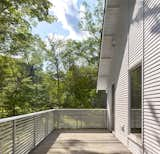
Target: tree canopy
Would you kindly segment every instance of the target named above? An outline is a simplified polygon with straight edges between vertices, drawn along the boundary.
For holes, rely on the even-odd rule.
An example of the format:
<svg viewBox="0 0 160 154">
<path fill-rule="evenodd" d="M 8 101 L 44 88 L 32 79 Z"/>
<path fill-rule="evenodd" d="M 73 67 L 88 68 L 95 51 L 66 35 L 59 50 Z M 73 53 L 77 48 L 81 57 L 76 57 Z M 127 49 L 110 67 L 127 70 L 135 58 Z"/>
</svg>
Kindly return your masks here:
<svg viewBox="0 0 160 154">
<path fill-rule="evenodd" d="M 47 0 L 1 0 L 0 3 L 0 117 L 10 116 L 42 110 L 53 108 L 89 108 L 104 107 L 105 105 L 102 100 L 103 94 L 96 93 L 96 86 L 98 62 L 98 58 L 100 47 L 100 32 L 102 25 L 103 1 L 97 0 L 97 5 L 93 10 L 89 10 L 90 6 L 85 2 L 83 3 L 85 10 L 84 15 L 79 24 L 79 28 L 84 31 L 88 31 L 90 35 L 87 39 L 80 41 L 69 39 L 57 39 L 53 34 L 53 38 L 48 38 L 48 45 L 37 35 L 33 35 L 32 30 L 32 26 L 36 26 L 36 23 L 44 21 L 51 23 L 56 21 L 56 17 L 49 14 L 49 8 L 53 5 Z"/>
</svg>

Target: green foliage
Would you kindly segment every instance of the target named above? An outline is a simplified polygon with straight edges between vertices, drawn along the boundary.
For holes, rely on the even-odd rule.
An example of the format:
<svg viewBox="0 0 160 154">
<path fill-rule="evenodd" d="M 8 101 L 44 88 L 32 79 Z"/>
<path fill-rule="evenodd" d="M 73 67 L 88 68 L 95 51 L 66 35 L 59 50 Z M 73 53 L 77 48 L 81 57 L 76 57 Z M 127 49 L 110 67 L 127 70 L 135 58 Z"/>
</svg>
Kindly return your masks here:
<svg viewBox="0 0 160 154">
<path fill-rule="evenodd" d="M 32 34 L 31 32 L 31 28 L 37 22 L 45 21 L 50 23 L 54 21 L 56 17 L 49 15 L 49 8 L 51 7 L 51 3 L 47 0 L 1 0 L 0 3 L 0 55 L 1 53 L 0 62 L 0 110 L 7 114 L 0 115 L 1 116 L 8 116 L 31 112 L 35 109 L 37 104 L 42 104 L 43 100 L 43 105 L 38 106 L 44 106 L 45 102 L 49 98 L 43 97 L 42 92 L 46 96 L 44 92 L 45 90 L 43 83 L 39 83 L 38 79 L 40 78 L 38 72 L 43 70 L 42 69 L 44 59 L 43 54 L 46 50 L 45 44 L 39 37 Z M 20 57 L 19 59 L 15 59 L 14 56 Z M 43 98 L 47 98 L 44 102 Z M 36 110 L 40 110 L 40 108 Z"/>
<path fill-rule="evenodd" d="M 96 93 L 95 89 L 96 85 L 96 74 L 95 69 L 88 66 L 89 67 L 80 67 L 73 65 L 72 65 L 68 71 L 66 75 L 65 84 L 66 99 L 64 103 L 64 107 L 77 108 L 75 107 L 82 108 L 89 108 L 93 107 L 92 103 L 94 99 Z"/>
<path fill-rule="evenodd" d="M 79 24 L 81 30 L 89 32 L 90 36 L 88 39 L 82 42 L 83 43 L 82 48 L 83 54 L 86 58 L 89 65 L 93 65 L 92 64 L 97 67 L 98 65 L 99 54 L 100 50 L 101 38 L 102 22 L 103 22 L 104 1 L 102 0 L 98 0 L 96 1 L 96 5 L 93 9 L 86 1 L 83 2 L 84 9 L 85 7 L 85 12 L 82 13 L 85 15 L 83 15 Z M 91 7 L 92 9 L 90 9 Z"/>
<path fill-rule="evenodd" d="M 48 39 L 50 48 L 46 48 L 45 43 L 40 38 L 40 37 L 31 33 L 31 27 L 40 21 L 52 22 L 55 21 L 55 17 L 49 15 L 48 11 L 52 4 L 47 0 L 1 0 L 0 5 L 0 49 L 0 117 L 10 116 L 48 109 L 53 108 L 86 108 L 105 107 L 102 103 L 102 94 L 96 94 L 97 67 L 98 61 L 98 55 L 100 48 L 100 34 L 102 19 L 102 1 L 97 0 L 97 5 L 93 11 L 89 10 L 89 6 L 85 1 L 84 5 L 86 9 L 85 15 L 80 24 L 80 28 L 89 32 L 90 36 L 85 40 L 79 41 L 58 39 L 53 36 L 52 38 Z"/>
<path fill-rule="evenodd" d="M 31 32 L 31 28 L 33 21 L 45 21 L 50 22 L 54 21 L 54 17 L 49 15 L 49 8 L 51 7 L 51 3 L 47 0 L 1 0 L 0 3 L 0 52 L 3 53 L 16 54 L 25 52 L 26 48 L 29 48 L 34 41 L 34 37 Z"/>
<path fill-rule="evenodd" d="M 85 7 L 85 12 L 82 13 L 84 14 L 83 17 L 81 19 L 80 24 L 80 28 L 85 31 L 88 31 L 93 38 L 99 40 L 100 40 L 100 37 L 101 33 L 100 33 L 102 28 L 103 16 L 104 1 L 102 0 L 97 0 L 96 3 L 97 3 L 95 7 L 94 6 L 93 10 L 89 9 L 92 8 L 87 2 L 88 1 L 84 1 L 83 3 L 84 9 Z"/>
<path fill-rule="evenodd" d="M 18 113 L 26 113 L 30 111 L 29 104 L 32 97 L 33 96 L 31 92 L 34 88 L 34 84 L 32 82 L 27 70 L 27 66 L 26 65 L 22 65 L 21 62 L 15 61 L 14 59 L 6 57 L 0 57 L 0 68 L 2 75 L 1 73 L 0 80 L 0 95 L 1 97 L 0 102 L 1 106 L 3 106 L 8 113 L 8 115 L 15 115 Z M 26 106 L 25 107 L 25 108 L 22 107 Z M 26 94 L 27 92 L 27 96 Z"/>
</svg>

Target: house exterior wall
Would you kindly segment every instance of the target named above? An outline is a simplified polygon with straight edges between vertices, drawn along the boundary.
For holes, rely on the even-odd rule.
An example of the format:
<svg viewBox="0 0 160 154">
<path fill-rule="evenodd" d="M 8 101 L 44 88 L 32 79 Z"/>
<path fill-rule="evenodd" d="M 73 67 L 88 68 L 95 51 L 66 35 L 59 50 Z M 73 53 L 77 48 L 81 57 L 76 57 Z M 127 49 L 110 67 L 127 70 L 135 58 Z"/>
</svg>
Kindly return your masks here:
<svg viewBox="0 0 160 154">
<path fill-rule="evenodd" d="M 108 102 L 112 101 L 111 100 L 111 86 L 114 82 L 115 86 L 115 134 L 134 154 L 138 154 L 143 153 L 141 149 L 144 149 L 144 153 L 149 154 L 160 154 L 160 0 L 131 0 L 127 1 L 123 0 L 124 4 L 122 2 L 121 9 L 125 12 L 121 12 L 121 20 L 119 23 L 120 30 L 116 32 L 117 36 L 116 44 L 117 44 L 114 50 L 115 55 L 112 61 L 112 69 L 110 83 L 110 88 L 108 88 L 109 93 L 108 94 Z M 133 140 L 129 138 L 129 103 L 130 100 L 129 95 L 129 70 L 135 66 L 141 63 L 142 65 L 142 103 L 142 144 L 136 144 Z M 112 108 L 110 103 L 110 108 Z"/>
<path fill-rule="evenodd" d="M 140 5 L 143 4 L 140 0 L 135 1 L 133 0 L 127 1 L 129 0 L 123 0 L 120 7 L 121 13 L 121 15 L 119 23 L 119 28 L 116 33 L 116 47 L 114 50 L 114 54 L 112 62 L 112 71 L 111 73 L 112 75 L 110 83 L 114 83 L 115 85 L 115 134 L 117 138 L 127 146 L 131 151 L 137 153 L 135 154 L 140 154 L 142 151 L 141 145 L 138 145 L 129 138 L 129 126 L 130 122 L 129 117 L 130 112 L 129 111 L 129 73 L 129 69 L 136 65 L 140 62 L 142 61 L 143 45 L 143 34 L 142 37 L 143 31 L 143 21 L 134 22 L 135 18 L 137 21 L 137 15 L 139 12 Z M 111 92 L 109 92 L 108 95 L 111 95 Z M 142 14 L 141 17 L 143 17 Z M 107 101 L 110 102 L 110 100 Z"/>
<path fill-rule="evenodd" d="M 160 154 L 160 0 L 121 0 L 120 11 L 121 12 L 120 19 L 118 23 L 118 28 L 116 32 L 116 46 L 114 47 L 113 54 L 112 62 L 111 75 L 110 79 L 108 83 L 108 106 L 110 110 L 109 114 L 111 119 L 112 103 L 112 93 L 111 88 L 113 83 L 115 86 L 115 123 L 114 121 L 115 128 L 114 133 L 118 139 L 124 143 L 134 154 L 139 154 L 143 153 L 148 154 Z M 133 138 L 130 137 L 130 110 L 129 112 L 130 104 L 130 98 L 129 71 L 137 65 L 142 64 L 142 142 L 140 143 L 135 142 Z M 111 120 L 109 123 L 112 124 Z M 110 125 L 110 129 L 112 128 Z"/>
<path fill-rule="evenodd" d="M 129 68 L 131 68 L 138 64 L 142 61 L 143 47 L 143 0 L 130 0 L 129 3 L 129 13 L 130 11 L 129 18 L 129 48 L 128 52 L 129 56 Z"/>
<path fill-rule="evenodd" d="M 114 54 L 112 62 L 112 69 L 110 82 L 110 86 L 109 90 L 111 90 L 111 87 L 113 83 L 115 86 L 115 123 L 114 121 L 115 129 L 115 134 L 118 139 L 126 145 L 127 145 L 128 141 L 127 137 L 128 135 L 128 89 L 128 60 L 129 62 L 128 55 L 128 29 L 128 24 L 129 26 L 128 19 L 128 0 L 123 0 L 120 6 L 121 13 L 120 15 L 120 19 L 118 23 L 119 28 L 116 33 L 116 45 L 114 49 Z M 109 94 L 111 98 L 112 93 L 110 92 L 109 91 L 108 96 Z M 107 102 L 111 101 L 108 98 Z"/>
<path fill-rule="evenodd" d="M 144 71 L 144 89 L 143 94 L 144 92 L 144 129 L 143 127 L 144 133 L 144 153 L 149 154 L 159 154 L 160 152 L 160 0 L 144 0 Z"/>
<path fill-rule="evenodd" d="M 128 49 L 128 60 L 129 58 L 128 67 L 128 73 L 129 75 L 129 71 L 138 65 L 142 65 L 142 71 L 143 69 L 143 0 L 129 0 L 129 13 L 130 11 L 129 18 L 129 25 L 128 42 L 129 42 Z M 143 153 L 142 138 L 143 137 L 141 134 L 141 142 L 138 142 L 134 140 L 134 139 L 130 137 L 130 127 L 129 127 L 128 136 L 128 141 L 127 145 L 130 150 L 135 154 L 139 154 Z M 129 82 L 131 81 L 128 81 L 128 88 L 129 86 L 128 93 L 129 98 L 128 101 L 129 106 L 130 104 L 130 84 Z M 129 125 L 130 126 L 130 106 L 128 109 L 128 115 Z M 141 125 L 142 131 L 142 135 L 143 133 L 143 125 Z M 143 74 L 142 72 L 142 76 L 143 78 Z M 141 86 L 143 87 L 143 85 Z M 141 89 L 143 90 L 143 88 Z M 129 77 L 130 79 L 130 76 Z M 143 80 L 142 81 L 143 83 Z"/>
</svg>

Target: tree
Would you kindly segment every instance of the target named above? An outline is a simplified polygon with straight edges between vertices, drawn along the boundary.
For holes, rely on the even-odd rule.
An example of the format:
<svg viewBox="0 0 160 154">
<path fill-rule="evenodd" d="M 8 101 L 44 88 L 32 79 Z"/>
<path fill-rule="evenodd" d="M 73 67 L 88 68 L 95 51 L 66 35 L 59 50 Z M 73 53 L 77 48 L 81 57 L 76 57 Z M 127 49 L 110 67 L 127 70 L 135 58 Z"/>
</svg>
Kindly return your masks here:
<svg viewBox="0 0 160 154">
<path fill-rule="evenodd" d="M 59 79 L 54 77 L 58 84 L 56 85 L 61 85 L 61 91 L 57 91 L 57 96 L 63 96 L 63 102 L 61 102 L 61 107 L 81 108 L 85 108 L 94 107 L 98 101 L 97 97 L 101 97 L 96 94 L 96 88 L 97 70 L 98 58 L 100 47 L 101 36 L 100 31 L 102 27 L 101 22 L 103 18 L 102 16 L 103 8 L 102 10 L 103 5 L 102 1 L 98 0 L 97 2 L 97 6 L 92 12 L 89 8 L 89 6 L 85 1 L 84 4 L 86 10 L 84 18 L 81 20 L 80 27 L 81 29 L 89 32 L 91 36 L 84 40 L 80 41 L 70 40 L 61 40 L 60 39 L 58 43 L 54 38 L 51 42 L 49 40 L 51 48 L 49 56 L 47 56 L 51 58 L 49 65 L 50 71 L 55 75 L 59 74 L 59 72 L 63 72 L 63 78 Z M 89 77 L 88 74 L 86 74 L 89 73 Z"/>
<path fill-rule="evenodd" d="M 101 107 L 99 102 L 100 94 L 96 94 L 97 67 L 98 59 L 98 55 L 100 48 L 100 33 L 102 18 L 102 1 L 97 0 L 97 5 L 94 10 L 90 10 L 88 4 L 84 1 L 85 12 L 80 24 L 81 29 L 89 32 L 90 36 L 86 40 L 78 41 L 69 39 L 57 38 L 54 36 L 48 40 L 49 44 L 49 48 L 45 44 L 40 37 L 31 33 L 31 28 L 36 24 L 34 23 L 44 21 L 51 22 L 55 21 L 55 17 L 49 15 L 49 8 L 52 4 L 46 0 L 1 0 L 0 5 L 0 35 L 0 88 L 0 112 L 3 110 L 6 114 L 0 116 L 10 116 L 53 108 L 86 108 Z"/>
<path fill-rule="evenodd" d="M 26 113 L 30 112 L 34 110 L 35 103 L 42 99 L 40 92 L 44 96 L 47 96 L 44 85 L 40 83 L 41 76 L 38 73 L 42 71 L 43 63 L 44 58 L 42 53 L 47 49 L 43 41 L 37 36 L 32 34 L 31 30 L 34 25 L 38 22 L 45 21 L 50 23 L 54 21 L 56 17 L 49 15 L 49 8 L 51 7 L 51 3 L 47 0 L 1 0 L 0 3 L 0 55 L 0 74 L 1 72 L 0 81 L 0 104 L 7 113 L 8 116 L 15 115 L 22 113 Z M 43 105 L 48 98 L 44 97 L 45 99 Z M 14 57 L 17 55 L 18 59 Z"/>
<path fill-rule="evenodd" d="M 49 15 L 49 8 L 51 7 L 51 3 L 47 0 L 1 0 L 0 3 L 0 49 L 0 53 L 5 53 L 14 55 L 21 54 L 25 52 L 26 48 L 30 47 L 34 40 L 34 37 L 31 32 L 31 27 L 35 21 L 45 21 L 50 22 L 54 21 L 55 18 L 53 16 Z"/>
<path fill-rule="evenodd" d="M 0 86 L 1 84 L 0 91 L 1 101 L 0 103 L 8 113 L 8 115 L 17 115 L 17 113 L 26 113 L 30 111 L 30 103 L 32 100 L 33 94 L 33 90 L 35 87 L 32 81 L 28 70 L 27 69 L 28 66 L 21 62 L 12 58 L 4 57 L 5 56 L 1 57 L 0 58 L 1 65 L 0 70 L 3 72 L 0 78 Z"/>
<path fill-rule="evenodd" d="M 47 67 L 46 68 L 48 72 L 52 77 L 52 78 L 55 82 L 56 84 L 54 86 L 56 89 L 56 100 L 54 100 L 58 105 L 58 103 L 61 104 L 61 96 L 62 96 L 60 92 L 61 90 L 61 80 L 63 80 L 64 73 L 62 61 L 60 54 L 64 51 L 64 40 L 57 38 L 54 36 L 53 36 L 49 38 L 48 39 L 50 47 L 47 52 L 46 59 L 47 63 Z"/>
<path fill-rule="evenodd" d="M 90 36 L 90 37 L 82 42 L 83 44 L 83 48 L 82 50 L 84 54 L 84 58 L 85 56 L 87 60 L 90 65 L 92 64 L 96 66 L 97 66 L 98 62 L 100 49 L 101 39 L 102 24 L 103 20 L 104 1 L 102 0 L 97 0 L 96 6 L 92 9 L 89 9 L 92 7 L 86 2 L 88 1 L 84 1 L 83 3 L 84 9 L 85 7 L 85 12 L 83 12 L 83 15 L 80 21 L 80 26 L 81 30 L 89 32 Z"/>
<path fill-rule="evenodd" d="M 73 108 L 91 108 L 93 107 L 93 103 L 96 95 L 95 85 L 96 87 L 95 71 L 92 67 L 86 66 L 83 67 L 81 66 L 72 65 L 68 71 L 67 70 L 64 87 L 65 88 L 66 96 L 64 104 L 65 109 L 66 108 L 68 107 Z"/>
</svg>

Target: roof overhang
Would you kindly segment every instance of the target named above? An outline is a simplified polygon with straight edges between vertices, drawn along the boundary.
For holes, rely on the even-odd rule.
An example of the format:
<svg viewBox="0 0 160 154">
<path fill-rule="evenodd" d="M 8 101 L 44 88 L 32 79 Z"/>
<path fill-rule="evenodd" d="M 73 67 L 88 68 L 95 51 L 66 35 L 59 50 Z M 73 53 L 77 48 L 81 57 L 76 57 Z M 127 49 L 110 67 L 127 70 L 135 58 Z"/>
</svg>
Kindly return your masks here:
<svg viewBox="0 0 160 154">
<path fill-rule="evenodd" d="M 102 34 L 101 50 L 100 55 L 99 66 L 98 75 L 97 86 L 97 90 L 107 90 L 108 84 L 110 80 L 111 76 L 111 65 L 114 51 L 115 41 L 115 35 L 116 37 L 115 31 L 117 26 L 117 22 L 119 14 L 119 8 L 120 10 L 119 4 L 120 0 L 106 0 L 104 15 L 104 20 Z"/>
</svg>

